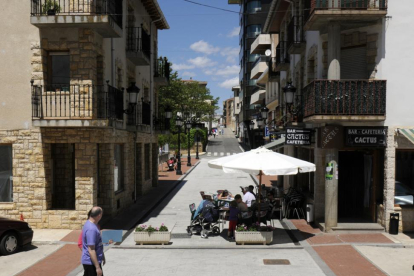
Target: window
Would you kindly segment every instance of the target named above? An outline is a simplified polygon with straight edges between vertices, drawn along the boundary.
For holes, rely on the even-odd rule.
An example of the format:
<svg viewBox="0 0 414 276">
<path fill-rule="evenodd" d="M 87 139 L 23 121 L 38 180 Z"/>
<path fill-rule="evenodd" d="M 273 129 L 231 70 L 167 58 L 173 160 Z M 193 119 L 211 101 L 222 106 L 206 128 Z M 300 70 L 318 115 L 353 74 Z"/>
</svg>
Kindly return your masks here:
<svg viewBox="0 0 414 276">
<path fill-rule="evenodd" d="M 13 202 L 13 184 L 12 179 L 13 181 L 12 168 L 12 145 L 0 145 L 0 202 Z"/>
<path fill-rule="evenodd" d="M 247 34 L 246 38 L 256 38 L 256 36 L 258 36 L 261 32 L 261 25 L 249 25 L 246 30 Z"/>
<path fill-rule="evenodd" d="M 48 83 L 53 86 L 68 86 L 70 83 L 70 57 L 68 52 L 50 52 L 48 59 Z"/>
<path fill-rule="evenodd" d="M 120 144 L 115 144 L 114 149 L 114 190 L 115 192 L 122 191 L 124 188 L 124 146 Z"/>
<path fill-rule="evenodd" d="M 145 159 L 145 180 L 151 179 L 150 178 L 150 144 L 145 144 L 144 161 Z"/>
<path fill-rule="evenodd" d="M 259 1 L 252 1 L 247 4 L 247 13 L 255 13 L 261 11 L 261 2 Z"/>
<path fill-rule="evenodd" d="M 395 204 L 406 205 L 413 205 L 414 183 L 414 150 L 397 150 L 396 153 L 395 191 Z"/>
<path fill-rule="evenodd" d="M 52 199 L 52 209 L 67 210 L 75 210 L 76 195 L 75 194 L 75 144 L 59 143 L 55 144 L 51 144 L 51 159 L 52 163 L 51 170 L 52 183 L 51 187 Z"/>
</svg>

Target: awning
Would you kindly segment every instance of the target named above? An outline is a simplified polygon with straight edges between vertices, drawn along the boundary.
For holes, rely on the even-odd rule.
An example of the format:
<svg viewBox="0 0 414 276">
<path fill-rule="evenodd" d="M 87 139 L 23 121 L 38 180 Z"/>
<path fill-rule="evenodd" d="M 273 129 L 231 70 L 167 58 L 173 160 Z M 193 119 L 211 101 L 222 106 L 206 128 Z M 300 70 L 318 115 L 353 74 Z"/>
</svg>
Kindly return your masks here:
<svg viewBox="0 0 414 276">
<path fill-rule="evenodd" d="M 399 133 L 403 134 L 410 142 L 414 144 L 414 129 L 400 129 L 402 128 L 398 129 Z"/>
<path fill-rule="evenodd" d="M 285 137 L 282 137 L 274 141 L 264 145 L 265 148 L 270 149 L 275 149 L 283 145 L 284 145 L 285 141 Z"/>
<path fill-rule="evenodd" d="M 265 98 L 265 94 L 266 90 L 260 90 L 255 93 L 251 95 L 250 105 L 251 104 L 256 104 L 261 102 Z"/>
<path fill-rule="evenodd" d="M 264 71 L 259 77 L 257 80 L 257 83 L 262 84 L 266 84 L 268 80 L 268 74 L 269 68 L 267 67 Z"/>
</svg>

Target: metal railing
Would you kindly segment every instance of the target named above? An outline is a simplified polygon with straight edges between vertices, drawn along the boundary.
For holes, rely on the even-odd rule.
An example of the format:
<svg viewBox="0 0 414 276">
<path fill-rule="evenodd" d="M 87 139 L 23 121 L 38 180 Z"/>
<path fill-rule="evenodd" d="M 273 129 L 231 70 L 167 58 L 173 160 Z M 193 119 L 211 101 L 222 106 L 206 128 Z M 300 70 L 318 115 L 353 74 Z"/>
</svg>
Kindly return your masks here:
<svg viewBox="0 0 414 276">
<path fill-rule="evenodd" d="M 132 52 L 141 52 L 149 59 L 150 59 L 151 47 L 151 42 L 150 35 L 141 27 L 127 27 L 127 45 L 126 50 Z"/>
<path fill-rule="evenodd" d="M 268 57 L 264 55 L 260 55 L 253 64 L 252 67 L 253 69 L 258 63 L 263 62 L 267 62 L 269 58 Z"/>
<path fill-rule="evenodd" d="M 314 80 L 302 90 L 303 116 L 307 117 L 315 115 L 378 115 L 385 115 L 386 111 L 386 80 Z"/>
<path fill-rule="evenodd" d="M 301 44 L 299 43 L 305 42 L 305 38 L 304 34 L 303 25 L 304 21 L 303 20 L 303 16 L 293 16 L 291 19 L 290 23 L 288 24 L 287 41 L 287 48 L 289 49 L 292 45 L 297 44 Z"/>
<path fill-rule="evenodd" d="M 123 91 L 108 85 L 106 91 L 104 85 L 90 85 L 72 84 L 36 85 L 32 85 L 32 119 L 116 119 L 123 120 Z"/>
<path fill-rule="evenodd" d="M 361 10 L 374 9 L 386 10 L 387 8 L 388 0 L 312 0 L 311 3 L 311 12 L 317 9 L 331 9 L 354 10 Z"/>
<path fill-rule="evenodd" d="M 116 22 L 118 26 L 122 28 L 122 1 L 116 0 L 31 0 L 31 16 L 58 15 L 108 15 Z"/>
<path fill-rule="evenodd" d="M 287 42 L 285 41 L 279 41 L 279 43 L 276 48 L 276 66 L 278 66 L 282 64 L 286 64 L 290 63 L 290 56 L 288 52 L 287 46 Z"/>
<path fill-rule="evenodd" d="M 167 58 L 165 57 L 163 58 L 161 57 L 155 60 L 155 66 L 154 77 L 165 77 L 169 82 L 170 70 L 170 63 L 169 63 Z"/>
</svg>

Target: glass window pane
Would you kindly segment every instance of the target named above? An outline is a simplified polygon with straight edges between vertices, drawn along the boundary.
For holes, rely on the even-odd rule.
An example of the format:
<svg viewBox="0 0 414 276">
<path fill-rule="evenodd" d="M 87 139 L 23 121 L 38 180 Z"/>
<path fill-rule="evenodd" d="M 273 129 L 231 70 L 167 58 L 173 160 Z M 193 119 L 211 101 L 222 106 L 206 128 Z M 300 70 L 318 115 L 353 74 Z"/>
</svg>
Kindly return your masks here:
<svg viewBox="0 0 414 276">
<path fill-rule="evenodd" d="M 13 202 L 13 196 L 12 175 L 12 145 L 0 145 L 0 202 Z"/>
<path fill-rule="evenodd" d="M 70 56 L 68 55 L 53 55 L 51 56 L 52 62 L 52 84 L 69 84 L 70 82 Z"/>
</svg>

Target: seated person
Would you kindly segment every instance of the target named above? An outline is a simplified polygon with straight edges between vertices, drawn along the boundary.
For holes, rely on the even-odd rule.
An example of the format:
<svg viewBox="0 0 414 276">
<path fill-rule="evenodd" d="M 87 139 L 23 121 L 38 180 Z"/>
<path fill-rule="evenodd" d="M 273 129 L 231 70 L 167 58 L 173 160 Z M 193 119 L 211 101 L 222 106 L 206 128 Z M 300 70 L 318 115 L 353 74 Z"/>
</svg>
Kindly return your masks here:
<svg viewBox="0 0 414 276">
<path fill-rule="evenodd" d="M 242 200 L 242 198 L 240 194 L 236 194 L 234 198 L 237 204 L 237 208 L 239 209 L 241 218 L 239 222 L 242 223 L 244 223 L 246 225 L 250 225 L 252 224 L 252 220 L 253 212 L 249 211 L 249 209 L 247 205 Z"/>
<path fill-rule="evenodd" d="M 237 203 L 237 208 L 242 212 L 246 212 L 248 211 L 248 207 L 242 200 L 242 198 L 240 194 L 237 194 L 234 199 Z"/>
<path fill-rule="evenodd" d="M 278 206 L 281 205 L 277 202 L 280 201 L 274 198 L 274 193 L 275 192 L 271 191 L 267 193 L 267 200 L 270 206 L 270 208 L 273 208 L 274 206 Z"/>
<path fill-rule="evenodd" d="M 193 219 L 194 219 L 201 213 L 205 203 L 208 201 L 212 201 L 212 200 L 211 196 L 207 195 L 203 195 L 203 199 L 202 200 L 199 204 L 195 212 L 194 211 Z"/>
<path fill-rule="evenodd" d="M 244 190 L 243 202 L 249 207 L 251 207 L 252 201 L 255 200 L 256 200 L 256 198 L 250 190 L 249 188 L 254 186 L 249 186 L 251 187 L 246 187 Z"/>
<path fill-rule="evenodd" d="M 231 193 L 227 190 L 225 190 L 220 194 L 219 194 L 217 198 L 220 199 L 228 199 L 228 196 L 233 197 Z"/>
</svg>

